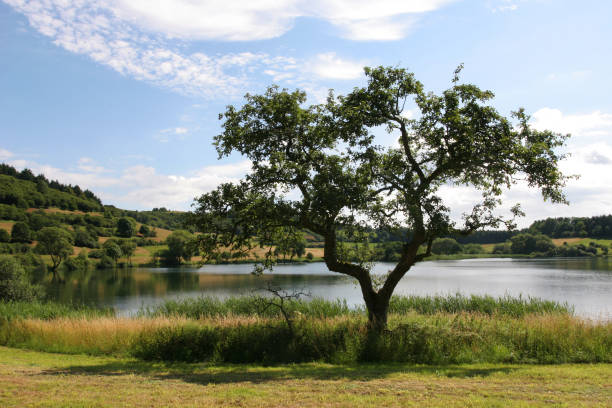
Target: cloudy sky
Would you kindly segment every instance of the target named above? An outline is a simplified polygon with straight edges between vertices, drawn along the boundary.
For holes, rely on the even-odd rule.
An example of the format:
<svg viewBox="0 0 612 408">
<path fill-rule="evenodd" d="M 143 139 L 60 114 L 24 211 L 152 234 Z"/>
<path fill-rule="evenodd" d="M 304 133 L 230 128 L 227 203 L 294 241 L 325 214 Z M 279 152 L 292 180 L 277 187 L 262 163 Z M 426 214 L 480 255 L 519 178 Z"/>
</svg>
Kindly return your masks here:
<svg viewBox="0 0 612 408">
<path fill-rule="evenodd" d="M 508 203 L 521 202 L 528 215 L 520 225 L 548 216 L 585 216 L 612 213 L 612 24 L 612 3 L 606 1 L 522 0 L 287 0 L 208 0 L 0 0 L 0 160 L 20 168 L 27 167 L 50 178 L 92 189 L 107 203 L 130 209 L 148 209 L 161 206 L 187 210 L 194 197 L 224 181 L 235 180 L 248 171 L 249 164 L 237 156 L 219 161 L 210 141 L 221 130 L 217 117 L 227 104 L 240 105 L 244 92 L 259 93 L 272 83 L 307 90 L 313 103 L 320 101 L 331 87 L 341 94 L 364 82 L 362 66 L 389 65 L 407 67 L 431 90 L 438 92 L 449 86 L 454 68 L 464 62 L 463 79 L 496 92 L 495 105 L 504 115 L 522 106 L 532 115 L 533 126 L 573 134 L 567 149 L 573 155 L 562 166 L 568 173 L 581 175 L 566 188 L 571 206 L 543 205 L 539 194 L 520 186 L 505 195 Z M 469 206 L 474 194 L 467 189 L 446 188 L 444 193 L 457 214 Z"/>
</svg>

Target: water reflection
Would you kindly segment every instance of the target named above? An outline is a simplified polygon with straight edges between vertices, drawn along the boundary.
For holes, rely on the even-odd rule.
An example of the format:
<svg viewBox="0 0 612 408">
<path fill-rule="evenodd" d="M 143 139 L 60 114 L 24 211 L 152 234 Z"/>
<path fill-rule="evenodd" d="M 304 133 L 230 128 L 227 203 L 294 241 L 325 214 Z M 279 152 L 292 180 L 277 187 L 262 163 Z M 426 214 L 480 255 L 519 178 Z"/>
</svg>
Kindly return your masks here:
<svg viewBox="0 0 612 408">
<path fill-rule="evenodd" d="M 208 265 L 201 268 L 186 267 L 176 268 L 148 268 L 74 272 L 65 276 L 66 284 L 45 283 L 49 297 L 62 302 L 73 302 L 115 307 L 121 313 L 132 313 L 142 306 L 155 304 L 169 298 L 204 295 L 223 297 L 253 293 L 271 283 L 288 290 L 295 289 L 308 291 L 314 295 L 330 299 L 343 298 L 351 305 L 362 304 L 360 290 L 351 279 L 328 271 L 323 263 L 296 265 L 280 265 L 273 272 L 260 277 L 251 275 L 252 265 Z M 396 292 L 402 294 L 445 294 L 449 293 L 534 296 L 574 304 L 578 314 L 589 317 L 607 319 L 612 319 L 612 259 L 603 258 L 587 259 L 554 259 L 519 260 L 515 259 L 478 259 L 455 261 L 435 261 L 418 264 L 401 280 Z M 385 273 L 395 265 L 380 263 L 374 266 L 375 273 Z"/>
</svg>

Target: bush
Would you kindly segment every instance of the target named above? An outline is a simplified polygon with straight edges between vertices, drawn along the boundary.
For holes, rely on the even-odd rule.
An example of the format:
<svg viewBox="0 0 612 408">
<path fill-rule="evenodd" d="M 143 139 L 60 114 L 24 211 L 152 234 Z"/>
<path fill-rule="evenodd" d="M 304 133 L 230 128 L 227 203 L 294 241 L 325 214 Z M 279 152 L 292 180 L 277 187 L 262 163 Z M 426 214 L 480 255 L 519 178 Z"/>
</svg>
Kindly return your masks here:
<svg viewBox="0 0 612 408">
<path fill-rule="evenodd" d="M 18 222 L 13 225 L 11 233 L 11 241 L 18 243 L 29 243 L 32 241 L 31 236 L 31 231 L 29 226 L 24 222 Z"/>
<path fill-rule="evenodd" d="M 88 259 L 86 252 L 83 250 L 75 257 L 71 257 L 65 260 L 64 264 L 66 269 L 69 271 L 83 270 L 87 270 L 90 266 L 90 262 Z"/>
<path fill-rule="evenodd" d="M 0 228 L 0 243 L 9 243 L 11 238 L 9 232 L 4 229 Z"/>
<path fill-rule="evenodd" d="M 102 255 L 99 262 L 97 263 L 96 268 L 101 269 L 110 269 L 115 267 L 115 263 L 113 259 L 107 255 L 105 254 L 103 255 Z"/>
<path fill-rule="evenodd" d="M 468 254 L 481 254 L 485 253 L 484 249 L 480 244 L 472 243 L 468 243 L 470 244 L 465 244 L 463 247 L 463 253 Z"/>
<path fill-rule="evenodd" d="M 31 301 L 42 296 L 42 288 L 30 283 L 25 271 L 21 265 L 11 256 L 5 255 L 0 257 L 0 300 L 5 301 Z"/>
<path fill-rule="evenodd" d="M 432 248 L 432 253 L 440 255 L 448 255 L 457 254 L 462 252 L 462 248 L 460 244 L 454 239 L 450 238 L 439 238 L 433 241 Z"/>
</svg>

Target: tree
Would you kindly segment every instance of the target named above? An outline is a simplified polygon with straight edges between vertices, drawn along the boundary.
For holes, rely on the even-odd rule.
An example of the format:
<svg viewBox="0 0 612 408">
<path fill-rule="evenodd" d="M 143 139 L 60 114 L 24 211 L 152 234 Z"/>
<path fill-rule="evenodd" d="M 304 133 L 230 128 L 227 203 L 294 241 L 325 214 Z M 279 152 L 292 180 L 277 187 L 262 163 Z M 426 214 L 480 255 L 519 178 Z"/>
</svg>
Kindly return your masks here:
<svg viewBox="0 0 612 408">
<path fill-rule="evenodd" d="M 438 238 L 433 241 L 432 245 L 431 252 L 435 254 L 443 254 L 447 255 L 452 254 L 457 254 L 462 252 L 462 248 L 460 244 L 454 239 L 450 238 Z"/>
<path fill-rule="evenodd" d="M 116 266 L 118 259 L 123 255 L 122 252 L 121 247 L 113 240 L 107 240 L 103 245 L 103 250 L 105 255 L 112 259 L 114 263 L 114 266 Z"/>
<path fill-rule="evenodd" d="M 69 232 L 58 227 L 43 227 L 37 234 L 37 238 L 38 242 L 36 247 L 36 251 L 41 254 L 45 254 L 50 255 L 52 263 L 51 270 L 53 274 L 53 281 L 57 281 L 58 279 L 57 271 L 60 263 L 73 253 L 73 244 L 72 237 Z"/>
<path fill-rule="evenodd" d="M 86 229 L 82 228 L 77 228 L 75 232 L 74 242 L 75 246 L 81 247 L 96 248 L 98 245 L 97 241 Z"/>
<path fill-rule="evenodd" d="M 148 237 L 150 232 L 150 230 L 148 226 L 144 224 L 142 224 L 139 230 L 139 233 L 144 237 Z"/>
<path fill-rule="evenodd" d="M 31 236 L 31 230 L 29 226 L 24 222 L 18 222 L 13 225 L 11 232 L 11 241 L 21 243 L 29 243 L 32 241 Z"/>
<path fill-rule="evenodd" d="M 0 301 L 31 301 L 43 295 L 41 286 L 31 284 L 22 266 L 13 256 L 3 255 L 0 258 Z"/>
<path fill-rule="evenodd" d="M 166 238 L 166 244 L 168 245 L 167 260 L 173 263 L 180 263 L 181 259 L 185 261 L 190 261 L 192 257 L 197 254 L 197 241 L 195 236 L 190 232 L 183 230 L 176 230 Z"/>
<path fill-rule="evenodd" d="M 126 238 L 130 238 L 134 235 L 135 231 L 135 228 L 133 224 L 129 219 L 125 217 L 122 217 L 118 219 L 117 224 L 117 230 L 116 232 L 118 236 Z"/>
<path fill-rule="evenodd" d="M 127 258 L 128 264 L 132 265 L 131 264 L 131 258 L 134 254 L 137 246 L 136 243 L 132 240 L 122 240 L 119 244 L 122 254 Z"/>
<path fill-rule="evenodd" d="M 403 68 L 365 68 L 367 85 L 338 98 L 331 93 L 325 104 L 306 106 L 306 94 L 301 91 L 291 92 L 272 86 L 262 95 L 245 95 L 246 103 L 240 110 L 230 105 L 221 116 L 223 132 L 214 139 L 220 158 L 239 152 L 252 162 L 252 170 L 240 183 L 223 185 L 197 198 L 190 219 L 202 233 L 200 237 L 201 247 L 206 253 L 229 248 L 237 250 L 254 246 L 253 236 L 264 237 L 277 228 L 308 229 L 324 237 L 324 260 L 329 270 L 353 277 L 359 283 L 367 310 L 370 329 L 380 331 L 386 327 L 389 301 L 398 283 L 414 264 L 430 255 L 433 241 L 436 237 L 466 234 L 484 228 L 513 227 L 514 218 L 522 214 L 519 205 L 512 207 L 511 217 L 498 215 L 502 192 L 522 179 L 530 186 L 541 190 L 544 199 L 554 202 L 566 202 L 562 189 L 567 178 L 557 168 L 562 157 L 554 150 L 563 145 L 567 136 L 529 128 L 529 118 L 522 109 L 512 113 L 514 121 L 501 115 L 489 103 L 494 93 L 458 81 L 461 67 L 456 70 L 451 87 L 439 95 L 425 92 L 422 84 Z M 340 230 L 367 252 L 368 226 L 396 232 L 403 228 L 401 253 L 395 267 L 384 277 L 370 275 L 371 262 L 363 257 L 347 258 L 338 237 Z M 469 212 L 464 214 L 459 224 L 451 220 L 450 211 L 439 191 L 445 183 L 470 186 L 481 194 Z M 387 148 L 376 145 L 373 129 L 382 127 L 398 137 L 398 146 Z M 404 108 L 419 112 L 413 120 L 406 117 Z M 257 272 L 271 266 L 267 259 Z"/>
</svg>

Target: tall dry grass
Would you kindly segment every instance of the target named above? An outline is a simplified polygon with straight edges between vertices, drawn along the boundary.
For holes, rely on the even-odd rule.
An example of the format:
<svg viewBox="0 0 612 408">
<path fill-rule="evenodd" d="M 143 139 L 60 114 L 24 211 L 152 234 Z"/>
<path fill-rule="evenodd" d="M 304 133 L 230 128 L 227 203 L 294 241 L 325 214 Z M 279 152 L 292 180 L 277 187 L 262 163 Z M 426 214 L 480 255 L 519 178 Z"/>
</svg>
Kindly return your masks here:
<svg viewBox="0 0 612 408">
<path fill-rule="evenodd" d="M 567 363 L 574 362 L 612 362 L 612 322 L 599 322 L 584 320 L 565 314 L 532 314 L 519 317 L 478 313 L 439 313 L 427 315 L 411 312 L 391 315 L 389 321 L 390 330 L 379 336 L 372 336 L 367 329 L 367 319 L 362 315 L 346 315 L 318 318 L 296 315 L 292 331 L 282 318 L 236 315 L 190 319 L 178 316 L 147 318 L 62 318 L 51 320 L 28 319 L 4 321 L 0 330 L 0 344 L 51 352 L 124 355 L 153 360 L 203 361 L 242 363 L 267 363 L 317 361 L 336 362 L 384 361 L 435 364 L 491 362 Z"/>
</svg>

